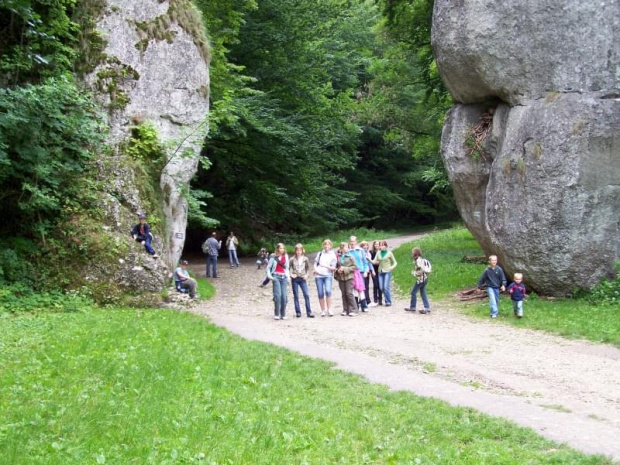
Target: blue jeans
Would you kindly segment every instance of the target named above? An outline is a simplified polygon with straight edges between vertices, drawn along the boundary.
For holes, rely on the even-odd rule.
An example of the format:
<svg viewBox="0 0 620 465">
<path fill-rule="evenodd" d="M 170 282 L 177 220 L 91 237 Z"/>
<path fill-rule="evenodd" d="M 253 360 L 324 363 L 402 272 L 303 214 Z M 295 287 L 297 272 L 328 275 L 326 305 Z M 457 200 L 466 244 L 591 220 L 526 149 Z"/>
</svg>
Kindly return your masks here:
<svg viewBox="0 0 620 465">
<path fill-rule="evenodd" d="M 522 317 L 523 315 L 523 300 L 517 301 L 512 300 L 513 306 L 513 308 L 515 316 L 518 316 Z"/>
<path fill-rule="evenodd" d="M 427 295 L 426 291 L 426 287 L 428 280 L 423 281 L 425 282 L 419 283 L 416 282 L 411 291 L 410 309 L 415 310 L 417 302 L 416 299 L 418 290 L 419 290 L 424 306 L 424 310 L 430 311 L 430 306 Z"/>
<path fill-rule="evenodd" d="M 152 238 L 150 234 L 146 235 L 137 235 L 136 240 L 138 242 L 145 242 L 144 246 L 146 250 L 150 255 L 154 255 L 156 253 L 152 246 L 151 247 Z"/>
<path fill-rule="evenodd" d="M 228 252 L 230 267 L 234 267 L 233 266 L 234 263 L 238 268 L 239 266 L 239 261 L 238 259 L 236 250 L 230 250 L 229 248 Z"/>
<path fill-rule="evenodd" d="M 330 276 L 319 276 L 315 278 L 315 282 L 317 287 L 318 295 L 319 299 L 323 299 L 325 297 L 332 297 L 332 286 L 333 278 L 330 274 Z"/>
<path fill-rule="evenodd" d="M 302 278 L 297 277 L 292 279 L 292 285 L 296 315 L 301 316 L 301 310 L 299 300 L 299 287 L 301 287 L 302 292 L 304 299 L 306 312 L 308 316 L 312 314 L 310 303 L 309 293 L 307 281 Z"/>
<path fill-rule="evenodd" d="M 211 267 L 212 269 L 212 275 L 213 277 L 217 277 L 217 255 L 213 255 L 207 254 L 206 261 L 206 275 L 207 277 L 211 276 L 210 269 Z"/>
<path fill-rule="evenodd" d="M 499 288 L 487 287 L 487 292 L 489 300 L 490 311 L 491 316 L 497 316 L 499 312 L 499 300 L 500 292 Z"/>
<path fill-rule="evenodd" d="M 274 311 L 274 315 L 281 318 L 285 316 L 287 301 L 287 277 L 283 274 L 273 274 L 273 297 L 275 305 Z"/>
<path fill-rule="evenodd" d="M 379 288 L 383 294 L 384 298 L 384 302 L 386 306 L 390 306 L 392 303 L 391 298 L 390 285 L 392 273 L 388 272 L 386 273 L 379 273 L 378 280 Z"/>
</svg>

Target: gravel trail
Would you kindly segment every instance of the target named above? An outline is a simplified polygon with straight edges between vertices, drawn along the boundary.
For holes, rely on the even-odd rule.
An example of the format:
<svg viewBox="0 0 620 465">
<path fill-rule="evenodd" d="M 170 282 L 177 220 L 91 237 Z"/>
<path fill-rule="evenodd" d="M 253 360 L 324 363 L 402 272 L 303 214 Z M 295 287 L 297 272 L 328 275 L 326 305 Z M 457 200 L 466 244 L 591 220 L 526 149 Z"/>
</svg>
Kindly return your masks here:
<svg viewBox="0 0 620 465">
<path fill-rule="evenodd" d="M 190 310 L 207 317 L 214 323 L 246 338 L 272 343 L 309 356 L 334 362 L 338 368 L 363 375 L 372 382 L 384 384 L 395 390 L 407 390 L 423 396 L 435 397 L 454 405 L 471 407 L 534 429 L 546 437 L 587 453 L 603 454 L 620 460 L 620 349 L 579 340 L 569 340 L 537 331 L 514 328 L 491 320 L 487 321 L 464 316 L 457 311 L 457 303 L 431 301 L 432 315 L 404 312 L 409 300 L 394 293 L 393 307 L 378 306 L 355 318 L 340 317 L 341 299 L 337 284 L 333 292 L 336 316 L 320 318 L 315 283 L 309 282 L 312 308 L 317 314 L 315 319 L 306 318 L 301 300 L 303 317 L 296 319 L 290 283 L 286 321 L 274 321 L 271 287 L 257 287 L 264 276 L 264 269 L 258 270 L 253 259 L 242 260 L 242 267 L 229 269 L 227 258 L 221 257 L 218 262 L 220 278 L 212 280 L 218 292 L 212 300 Z M 389 240 L 393 247 L 420 238 L 419 234 Z M 204 276 L 205 266 L 196 260 L 190 267 L 199 275 Z M 507 312 L 509 302 L 503 297 L 502 309 Z"/>
</svg>

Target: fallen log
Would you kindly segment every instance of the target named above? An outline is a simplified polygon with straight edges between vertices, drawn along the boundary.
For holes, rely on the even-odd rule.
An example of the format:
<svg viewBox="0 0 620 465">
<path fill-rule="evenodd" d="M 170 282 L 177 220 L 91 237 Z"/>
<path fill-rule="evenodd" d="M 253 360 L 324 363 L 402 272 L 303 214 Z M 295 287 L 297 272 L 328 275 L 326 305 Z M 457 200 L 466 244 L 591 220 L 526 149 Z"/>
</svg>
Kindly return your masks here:
<svg viewBox="0 0 620 465">
<path fill-rule="evenodd" d="M 487 294 L 486 291 L 476 288 L 472 288 L 457 292 L 457 296 L 460 301 L 481 300 L 487 298 Z"/>
<path fill-rule="evenodd" d="M 488 260 L 488 258 L 484 256 L 470 256 L 466 255 L 462 257 L 461 262 L 470 263 L 475 263 L 486 264 Z"/>
</svg>

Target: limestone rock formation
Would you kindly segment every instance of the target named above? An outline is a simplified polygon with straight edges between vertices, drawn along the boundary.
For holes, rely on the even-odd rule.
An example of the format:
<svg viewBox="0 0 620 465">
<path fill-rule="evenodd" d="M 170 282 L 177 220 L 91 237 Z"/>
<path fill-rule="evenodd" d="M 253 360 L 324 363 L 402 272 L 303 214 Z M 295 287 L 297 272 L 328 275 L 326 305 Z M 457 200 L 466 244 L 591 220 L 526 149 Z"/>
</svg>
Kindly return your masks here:
<svg viewBox="0 0 620 465">
<path fill-rule="evenodd" d="M 206 131 L 205 120 L 208 109 L 209 74 L 208 69 L 208 49 L 201 16 L 189 0 L 105 0 L 95 25 L 106 46 L 95 69 L 86 78 L 106 110 L 110 127 L 109 142 L 116 149 L 113 155 L 101 159 L 100 166 L 101 177 L 106 183 L 108 192 L 104 204 L 110 226 L 118 233 L 128 238 L 128 226 L 135 221 L 135 213 L 145 211 L 145 198 L 141 196 L 140 181 L 135 180 L 135 162 L 128 159 L 118 148 L 128 137 L 133 126 L 147 122 L 156 128 L 159 139 L 166 148 L 167 159 L 160 178 L 164 217 L 155 231 L 157 250 L 161 251 L 162 266 L 143 266 L 135 260 L 142 248 L 131 243 L 131 252 L 125 257 L 118 278 L 132 287 L 146 289 L 153 286 L 143 284 L 154 280 L 158 291 L 166 284 L 170 274 L 163 269 L 175 267 L 184 246 L 187 217 L 187 202 L 182 194 L 197 168 L 197 156 Z"/>
<path fill-rule="evenodd" d="M 499 2 L 435 0 L 432 40 L 440 73 L 457 103 L 447 116 L 442 137 L 442 156 L 455 192 L 458 208 L 465 222 L 487 254 L 495 253 L 509 273 L 522 271 L 529 286 L 547 295 L 568 295 L 573 288 L 590 288 L 603 278 L 613 276 L 615 263 L 620 259 L 620 43 L 620 1 L 592 2 L 545 0 L 538 2 L 505 1 Z M 490 127 L 484 128 L 480 121 L 489 121 Z"/>
</svg>

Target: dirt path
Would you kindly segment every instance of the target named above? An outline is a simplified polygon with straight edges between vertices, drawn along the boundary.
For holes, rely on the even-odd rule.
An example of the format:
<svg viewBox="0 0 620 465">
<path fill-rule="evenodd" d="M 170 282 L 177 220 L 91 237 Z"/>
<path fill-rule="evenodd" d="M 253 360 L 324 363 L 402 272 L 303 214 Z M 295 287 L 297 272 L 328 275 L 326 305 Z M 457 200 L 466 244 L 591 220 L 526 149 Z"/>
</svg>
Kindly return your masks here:
<svg viewBox="0 0 620 465">
<path fill-rule="evenodd" d="M 229 269 L 227 259 L 219 259 L 220 278 L 213 281 L 217 289 L 216 298 L 192 310 L 209 317 L 212 322 L 246 338 L 273 343 L 312 357 L 333 361 L 340 368 L 363 375 L 371 381 L 384 384 L 395 390 L 408 390 L 420 395 L 438 398 L 455 405 L 471 407 L 495 416 L 500 416 L 536 430 L 544 436 L 588 453 L 604 454 L 620 460 L 620 350 L 614 347 L 564 339 L 540 332 L 513 328 L 495 321 L 474 319 L 460 314 L 452 304 L 432 302 L 433 315 L 412 314 L 403 310 L 409 300 L 396 296 L 393 307 L 376 307 L 356 318 L 348 318 L 339 316 L 309 319 L 304 316 L 296 319 L 290 285 L 287 311 L 288 321 L 274 321 L 271 287 L 259 288 L 265 270 L 257 270 L 253 259 L 243 260 L 241 268 Z M 314 283 L 309 283 L 313 311 L 319 309 Z M 335 285 L 334 297 L 336 316 L 341 312 L 340 293 Z M 390 240 L 390 245 L 396 246 L 420 236 L 408 236 Z M 194 272 L 204 276 L 204 265 L 194 265 Z"/>
</svg>

